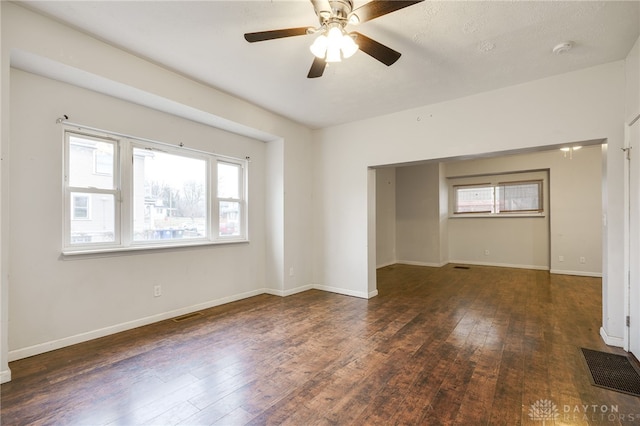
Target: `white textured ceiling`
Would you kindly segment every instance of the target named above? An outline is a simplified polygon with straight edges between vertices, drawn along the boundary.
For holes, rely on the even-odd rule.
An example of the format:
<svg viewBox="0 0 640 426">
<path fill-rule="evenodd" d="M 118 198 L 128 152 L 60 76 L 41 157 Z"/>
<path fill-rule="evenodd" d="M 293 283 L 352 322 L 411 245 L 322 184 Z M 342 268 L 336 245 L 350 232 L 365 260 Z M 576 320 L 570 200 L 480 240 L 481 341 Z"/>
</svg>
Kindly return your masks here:
<svg viewBox="0 0 640 426">
<path fill-rule="evenodd" d="M 313 57 L 308 48 L 315 36 L 309 35 L 249 44 L 242 38 L 245 32 L 317 25 L 317 19 L 310 1 L 253 1 L 29 1 L 22 4 L 144 58 L 311 127 L 318 128 L 362 119 L 525 82 L 625 58 L 640 33 L 640 1 L 427 1 L 359 25 L 358 31 L 402 53 L 398 61 L 389 68 L 361 52 L 340 63 L 328 66 L 322 78 L 306 79 Z M 576 44 L 570 52 L 559 55 L 551 53 L 554 46 L 568 39 Z M 356 8 L 366 1 L 355 1 Z"/>
</svg>

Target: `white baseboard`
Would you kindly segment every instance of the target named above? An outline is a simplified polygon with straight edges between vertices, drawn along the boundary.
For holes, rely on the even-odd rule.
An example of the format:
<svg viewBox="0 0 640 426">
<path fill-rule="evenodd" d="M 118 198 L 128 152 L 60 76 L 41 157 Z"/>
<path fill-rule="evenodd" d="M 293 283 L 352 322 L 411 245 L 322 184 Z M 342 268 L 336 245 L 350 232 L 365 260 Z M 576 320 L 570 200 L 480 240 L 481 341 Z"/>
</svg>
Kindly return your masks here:
<svg viewBox="0 0 640 426">
<path fill-rule="evenodd" d="M 441 267 L 447 264 L 449 262 L 441 263 L 424 262 L 418 261 L 413 261 L 399 260 L 395 263 L 400 264 L 414 266 L 437 267 L 435 268 Z"/>
<path fill-rule="evenodd" d="M 286 290 L 280 290 L 272 289 L 268 288 L 264 289 L 264 293 L 277 296 L 284 297 L 292 295 L 298 293 L 313 289 L 314 287 L 311 285 L 304 285 L 306 286 L 295 287 L 297 288 Z"/>
<path fill-rule="evenodd" d="M 610 346 L 619 347 L 623 348 L 624 346 L 624 338 L 620 337 L 609 336 L 606 331 L 602 326 L 600 329 L 600 334 L 603 340 L 606 344 Z"/>
<path fill-rule="evenodd" d="M 355 297 L 366 299 L 369 299 L 369 294 L 364 292 L 354 291 L 341 288 L 334 287 L 315 284 L 317 285 L 313 285 L 313 288 L 316 289 L 333 293 L 335 293 Z M 374 292 L 377 294 L 377 291 Z"/>
<path fill-rule="evenodd" d="M 376 268 L 376 269 L 380 269 L 389 266 L 391 266 L 397 263 L 398 262 L 393 261 L 391 262 L 389 262 L 377 265 Z"/>
<path fill-rule="evenodd" d="M 559 270 L 555 269 L 551 269 L 550 272 L 552 274 L 568 275 L 581 276 L 589 277 L 602 278 L 602 273 L 595 272 L 577 271 Z"/>
<path fill-rule="evenodd" d="M 87 341 L 125 331 L 183 315 L 205 309 L 263 294 L 269 294 L 284 297 L 312 289 L 314 289 L 366 299 L 374 297 L 378 294 L 377 290 L 369 293 L 358 292 L 335 287 L 316 285 L 307 285 L 287 290 L 279 290 L 266 288 L 255 290 L 186 307 L 107 327 L 83 333 L 14 350 L 8 353 L 9 362 L 40 354 Z M 0 378 L 7 381 L 11 379 L 10 370 L 1 372 Z"/>
<path fill-rule="evenodd" d="M 7 369 L 7 370 L 0 371 L 0 384 L 2 383 L 6 383 L 10 381 L 11 381 L 11 370 Z"/>
<path fill-rule="evenodd" d="M 40 354 L 65 347 L 124 331 L 183 315 L 205 309 L 258 295 L 265 293 L 265 289 L 259 289 L 190 306 L 123 323 L 118 324 L 87 332 L 15 350 L 9 352 L 8 357 L 9 361 L 13 361 Z"/>
<path fill-rule="evenodd" d="M 297 287 L 293 289 L 285 290 L 283 293 L 283 297 L 284 297 L 310 290 L 315 288 L 311 285 L 307 285 L 303 286 Z"/>
<path fill-rule="evenodd" d="M 545 266 L 535 265 L 509 264 L 505 263 L 483 262 L 476 261 L 460 260 L 451 260 L 447 263 L 454 264 L 472 265 L 483 266 L 499 267 L 510 268 L 522 269 L 541 270 L 548 271 L 549 267 Z"/>
</svg>

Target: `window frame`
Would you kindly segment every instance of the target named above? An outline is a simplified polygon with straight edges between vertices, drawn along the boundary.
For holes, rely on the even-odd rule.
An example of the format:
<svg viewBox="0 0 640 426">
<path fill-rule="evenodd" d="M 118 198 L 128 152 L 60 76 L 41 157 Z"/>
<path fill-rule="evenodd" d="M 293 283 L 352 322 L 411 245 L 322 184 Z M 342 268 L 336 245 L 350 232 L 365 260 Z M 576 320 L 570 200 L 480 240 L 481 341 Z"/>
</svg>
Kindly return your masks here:
<svg viewBox="0 0 640 426">
<path fill-rule="evenodd" d="M 495 187 L 495 191 L 499 192 L 501 187 L 518 186 L 525 184 L 537 184 L 538 188 L 538 208 L 534 209 L 505 210 L 497 208 L 499 214 L 540 214 L 544 212 L 544 183 L 542 179 L 530 179 L 530 180 L 499 182 Z M 496 196 L 495 202 L 497 206 L 501 205 L 501 200 Z"/>
<path fill-rule="evenodd" d="M 63 163 L 63 202 L 64 206 L 63 217 L 63 253 L 70 250 L 81 251 L 81 247 L 99 247 L 105 249 L 111 249 L 121 244 L 119 231 L 121 219 L 117 213 L 119 204 L 121 200 L 119 160 L 121 154 L 118 140 L 106 134 L 100 135 L 93 133 L 88 133 L 81 130 L 71 131 L 63 126 L 63 150 L 64 154 Z M 71 145 L 70 140 L 72 136 L 91 141 L 113 144 L 114 160 L 112 182 L 112 188 L 101 188 L 90 186 L 70 186 L 70 166 Z M 88 218 L 74 219 L 72 198 L 74 193 L 87 194 L 90 206 L 92 197 L 98 195 L 109 195 L 114 197 L 114 240 L 110 242 L 90 243 L 73 243 L 72 233 L 72 220 L 78 220 L 84 222 L 91 221 L 92 217 L 90 213 Z M 92 153 L 91 162 L 91 172 L 95 174 L 95 157 Z"/>
<path fill-rule="evenodd" d="M 128 181 L 130 195 L 128 196 L 131 213 L 128 225 L 131 226 L 131 231 L 127 233 L 127 239 L 131 247 L 151 248 L 155 246 L 173 246 L 198 245 L 209 242 L 209 238 L 211 234 L 211 208 L 207 207 L 205 215 L 206 234 L 199 238 L 183 238 L 177 239 L 173 238 L 168 240 L 159 239 L 153 240 L 135 240 L 133 227 L 135 215 L 133 211 L 134 203 L 133 199 L 135 194 L 134 188 L 135 178 L 133 168 L 131 169 L 131 177 Z M 145 141 L 131 139 L 128 147 L 130 152 L 129 159 L 134 163 L 134 150 L 139 149 L 143 151 L 155 152 L 187 158 L 201 160 L 205 160 L 205 180 L 207 184 L 207 189 L 205 193 L 205 205 L 210 206 L 210 193 L 211 179 L 210 164 L 211 156 L 194 150 L 171 146 L 160 146 L 156 143 Z"/>
<path fill-rule="evenodd" d="M 248 194 L 247 177 L 248 173 L 247 160 L 131 136 L 68 124 L 63 126 L 63 204 L 63 241 L 62 254 L 67 255 L 181 247 L 248 242 Z M 135 240 L 134 233 L 134 148 L 160 152 L 183 157 L 205 160 L 206 185 L 205 200 L 206 214 L 205 223 L 206 229 L 202 237 L 175 238 L 164 240 Z M 103 142 L 107 141 L 114 144 L 114 190 L 108 190 L 89 187 L 71 187 L 69 184 L 71 136 Z M 88 193 L 90 199 L 90 194 L 113 194 L 115 202 L 114 209 L 114 242 L 92 242 L 72 243 L 71 224 L 73 217 L 72 192 Z M 219 236 L 217 184 L 217 166 L 219 162 L 236 165 L 239 169 L 238 198 L 233 200 L 240 202 L 239 235 Z M 95 154 L 92 162 L 95 167 Z"/>
<path fill-rule="evenodd" d="M 524 180 L 502 181 L 495 183 L 471 183 L 455 184 L 451 185 L 452 191 L 452 201 L 451 205 L 452 213 L 451 217 L 521 217 L 544 216 L 545 212 L 545 203 L 544 199 L 545 195 L 544 189 L 546 179 L 542 178 L 533 178 Z M 530 183 L 535 183 L 538 187 L 538 209 L 509 210 L 500 210 L 500 204 L 499 193 L 501 187 L 515 186 Z M 479 211 L 475 212 L 459 211 L 458 204 L 458 189 L 479 188 L 492 189 L 492 206 L 491 211 Z"/>
<path fill-rule="evenodd" d="M 215 231 L 216 237 L 224 241 L 225 240 L 232 240 L 239 237 L 236 235 L 224 235 L 221 233 L 220 214 L 220 205 L 224 202 L 238 203 L 239 205 L 240 216 L 239 220 L 240 228 L 240 236 L 242 236 L 244 230 L 246 230 L 246 202 L 243 193 L 247 193 L 245 187 L 246 175 L 244 165 L 239 163 L 230 161 L 227 159 L 219 159 L 216 161 L 215 174 L 215 179 L 211 180 L 216 183 L 216 194 L 215 201 L 212 196 L 212 200 L 213 204 L 211 211 L 216 214 L 212 214 L 212 231 Z M 238 198 L 230 197 L 222 197 L 218 196 L 218 173 L 220 164 L 231 165 L 238 167 Z"/>
<path fill-rule="evenodd" d="M 490 183 L 476 183 L 472 184 L 463 184 L 453 185 L 453 213 L 456 215 L 471 215 L 494 214 L 495 204 L 495 187 Z M 458 204 L 459 200 L 458 193 L 458 189 L 470 189 L 473 188 L 491 189 L 492 193 L 492 202 L 493 206 L 491 210 L 475 211 L 466 211 L 462 212 L 458 211 Z"/>
</svg>

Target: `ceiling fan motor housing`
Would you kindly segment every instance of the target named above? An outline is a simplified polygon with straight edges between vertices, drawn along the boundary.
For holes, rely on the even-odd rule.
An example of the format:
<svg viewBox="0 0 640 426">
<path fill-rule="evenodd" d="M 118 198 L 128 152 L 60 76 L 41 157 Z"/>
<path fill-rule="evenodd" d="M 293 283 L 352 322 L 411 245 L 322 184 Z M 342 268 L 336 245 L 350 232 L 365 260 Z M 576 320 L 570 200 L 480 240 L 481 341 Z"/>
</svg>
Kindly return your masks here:
<svg viewBox="0 0 640 426">
<path fill-rule="evenodd" d="M 329 22 L 339 22 L 344 26 L 347 22 L 350 15 L 353 9 L 353 4 L 352 0 L 311 0 L 321 25 L 323 25 Z"/>
</svg>

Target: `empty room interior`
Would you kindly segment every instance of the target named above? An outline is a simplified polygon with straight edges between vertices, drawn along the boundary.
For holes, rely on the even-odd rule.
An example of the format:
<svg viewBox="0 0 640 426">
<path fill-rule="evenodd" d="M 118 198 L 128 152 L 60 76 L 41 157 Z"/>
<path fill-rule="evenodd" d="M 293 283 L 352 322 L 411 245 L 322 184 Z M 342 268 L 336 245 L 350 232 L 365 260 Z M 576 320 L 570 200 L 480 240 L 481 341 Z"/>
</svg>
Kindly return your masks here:
<svg viewBox="0 0 640 426">
<path fill-rule="evenodd" d="M 636 1 L 439 1 L 189 1 L 0 1 L 0 149 L 0 419 L 3 424 L 222 424 L 631 424 L 640 421 L 640 232 L 640 4 Z M 629 365 L 629 382 L 638 381 L 637 391 L 597 382 L 590 355 Z"/>
</svg>

